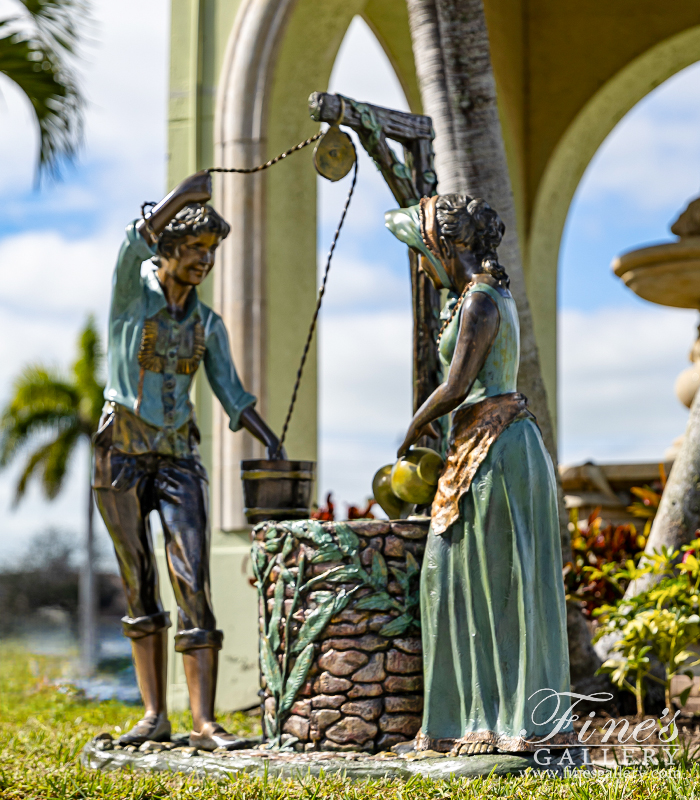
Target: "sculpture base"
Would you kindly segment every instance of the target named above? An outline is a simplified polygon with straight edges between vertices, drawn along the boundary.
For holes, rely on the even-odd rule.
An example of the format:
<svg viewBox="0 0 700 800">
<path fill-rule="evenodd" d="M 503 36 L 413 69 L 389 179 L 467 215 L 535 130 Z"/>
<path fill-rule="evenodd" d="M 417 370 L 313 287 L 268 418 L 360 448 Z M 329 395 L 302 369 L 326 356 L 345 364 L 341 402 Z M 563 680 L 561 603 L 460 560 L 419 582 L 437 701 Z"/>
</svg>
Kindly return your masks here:
<svg viewBox="0 0 700 800">
<path fill-rule="evenodd" d="M 176 772 L 214 779 L 224 779 L 240 774 L 288 778 L 343 774 L 352 780 L 391 778 L 407 780 L 415 775 L 435 779 L 455 777 L 475 777 L 493 774 L 500 775 L 519 774 L 528 769 L 562 775 L 566 767 L 584 765 L 583 747 L 569 749 L 570 757 L 553 756 L 549 765 L 538 764 L 531 754 L 516 755 L 504 754 L 455 757 L 420 754 L 411 754 L 399 757 L 392 754 L 371 755 L 364 753 L 313 752 L 309 753 L 281 752 L 269 752 L 261 749 L 207 753 L 188 747 L 177 747 L 167 750 L 145 752 L 122 749 L 102 749 L 104 742 L 94 739 L 83 748 L 81 762 L 85 768 L 104 771 L 131 769 L 159 772 Z M 557 765 L 561 759 L 566 766 Z"/>
</svg>

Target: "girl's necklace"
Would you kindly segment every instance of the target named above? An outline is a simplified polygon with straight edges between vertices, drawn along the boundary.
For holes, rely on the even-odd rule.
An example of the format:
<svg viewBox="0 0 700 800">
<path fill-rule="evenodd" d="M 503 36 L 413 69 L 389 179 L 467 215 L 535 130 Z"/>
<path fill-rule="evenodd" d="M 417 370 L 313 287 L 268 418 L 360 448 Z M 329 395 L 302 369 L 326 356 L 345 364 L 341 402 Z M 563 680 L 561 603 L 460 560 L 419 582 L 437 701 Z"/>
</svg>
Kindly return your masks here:
<svg viewBox="0 0 700 800">
<path fill-rule="evenodd" d="M 437 336 L 436 345 L 439 347 L 442 338 L 447 328 L 459 311 L 468 291 L 473 286 L 473 281 L 469 281 L 464 288 L 460 296 L 454 306 L 447 320 L 443 324 Z"/>
</svg>

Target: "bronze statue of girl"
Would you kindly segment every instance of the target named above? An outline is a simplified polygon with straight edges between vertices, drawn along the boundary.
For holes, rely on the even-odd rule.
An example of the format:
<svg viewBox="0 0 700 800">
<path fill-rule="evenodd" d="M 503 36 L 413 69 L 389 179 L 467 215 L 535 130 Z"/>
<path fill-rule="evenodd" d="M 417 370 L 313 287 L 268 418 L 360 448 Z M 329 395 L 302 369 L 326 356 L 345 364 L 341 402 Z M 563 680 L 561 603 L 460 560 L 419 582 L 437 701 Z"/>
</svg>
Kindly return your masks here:
<svg viewBox="0 0 700 800">
<path fill-rule="evenodd" d="M 506 274 L 496 254 L 505 226 L 485 201 L 454 194 L 422 199 L 421 204 L 387 213 L 387 226 L 398 238 L 421 253 L 421 266 L 437 289 L 449 289 L 453 296 L 443 311 L 444 324 L 437 343 L 446 378 L 415 414 L 398 454 L 403 455 L 422 435 L 431 433 L 431 424 L 444 415 L 452 415 L 446 463 L 432 507 L 431 524 L 421 576 L 421 611 L 425 688 L 424 718 L 414 747 L 463 754 L 535 750 L 533 741 L 555 730 L 554 705 L 539 706 L 542 691 L 569 692 L 569 666 L 554 468 L 526 399 L 515 389 L 519 360 L 519 321 Z M 573 741 L 569 722 L 547 744 L 567 744 Z"/>
</svg>

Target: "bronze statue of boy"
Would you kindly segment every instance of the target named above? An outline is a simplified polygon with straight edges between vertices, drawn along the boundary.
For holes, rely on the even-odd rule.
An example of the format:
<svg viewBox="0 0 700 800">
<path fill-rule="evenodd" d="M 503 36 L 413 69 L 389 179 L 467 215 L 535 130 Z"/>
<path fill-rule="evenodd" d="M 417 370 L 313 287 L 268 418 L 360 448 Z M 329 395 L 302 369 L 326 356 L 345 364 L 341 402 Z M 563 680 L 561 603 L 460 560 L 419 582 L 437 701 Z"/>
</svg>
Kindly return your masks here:
<svg viewBox="0 0 700 800">
<path fill-rule="evenodd" d="M 215 722 L 214 707 L 219 649 L 223 638 L 213 615 L 209 581 L 209 540 L 207 475 L 198 455 L 199 434 L 189 396 L 191 382 L 202 361 L 210 385 L 229 416 L 231 430 L 246 429 L 267 446 L 268 458 L 275 458 L 280 442 L 254 409 L 255 397 L 244 390 L 232 361 L 226 329 L 220 317 L 198 299 L 196 288 L 213 268 L 216 248 L 231 228 L 207 202 L 211 196 L 211 176 L 202 171 L 186 179 L 154 207 L 149 217 L 129 224 L 115 269 L 109 322 L 108 373 L 103 416 L 95 440 L 94 489 L 97 503 L 114 545 L 127 598 L 128 616 L 123 619 L 124 634 L 129 638 L 146 715 L 119 740 L 123 744 L 139 744 L 147 740 L 169 740 L 171 730 L 166 707 L 167 629 L 171 622 L 161 603 L 149 521 L 150 511 L 157 511 L 163 527 L 169 574 L 178 607 L 178 631 L 175 637 L 175 650 L 182 652 L 193 720 L 190 745 L 207 750 L 235 746 L 239 741 Z M 142 263 L 150 259 L 155 263 L 142 270 Z"/>
</svg>

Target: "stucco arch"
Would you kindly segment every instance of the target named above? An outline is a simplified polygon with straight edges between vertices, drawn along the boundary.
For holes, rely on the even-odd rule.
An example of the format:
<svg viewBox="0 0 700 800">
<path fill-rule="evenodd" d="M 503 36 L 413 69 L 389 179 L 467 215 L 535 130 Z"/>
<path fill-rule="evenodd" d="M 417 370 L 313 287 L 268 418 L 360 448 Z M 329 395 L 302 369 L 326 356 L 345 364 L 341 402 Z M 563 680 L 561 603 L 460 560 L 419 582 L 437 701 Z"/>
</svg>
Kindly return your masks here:
<svg viewBox="0 0 700 800">
<path fill-rule="evenodd" d="M 653 89 L 684 68 L 700 60 L 700 26 L 695 26 L 664 40 L 630 62 L 607 81 L 580 111 L 557 144 L 542 175 L 534 201 L 527 249 L 526 282 L 531 305 L 545 383 L 549 397 L 556 397 L 557 345 L 556 340 L 556 325 L 557 273 L 561 238 L 572 198 L 587 166 L 606 137 L 629 110 Z"/>
<path fill-rule="evenodd" d="M 263 413 L 275 429 L 280 430 L 316 296 L 316 177 L 309 149 L 267 172 L 252 176 L 225 175 L 216 180 L 217 201 L 233 230 L 221 248 L 220 267 L 215 275 L 214 304 L 223 317 L 230 333 L 234 358 L 246 386 L 258 396 Z M 418 111 L 419 98 L 404 0 L 292 0 L 247 0 L 238 11 L 227 47 L 218 84 L 214 129 L 215 163 L 222 166 L 248 166 L 259 163 L 313 134 L 318 128 L 308 117 L 307 98 L 311 92 L 326 90 L 339 47 L 354 16 L 360 15 L 366 20 L 391 61 L 411 106 Z M 230 530 L 244 526 L 243 505 L 239 479 L 240 459 L 256 456 L 261 450 L 250 438 L 232 435 L 222 410 L 215 403 L 213 431 L 212 507 L 214 528 Z M 316 458 L 317 404 L 316 352 L 309 357 L 286 447 L 293 458 Z"/>
</svg>

